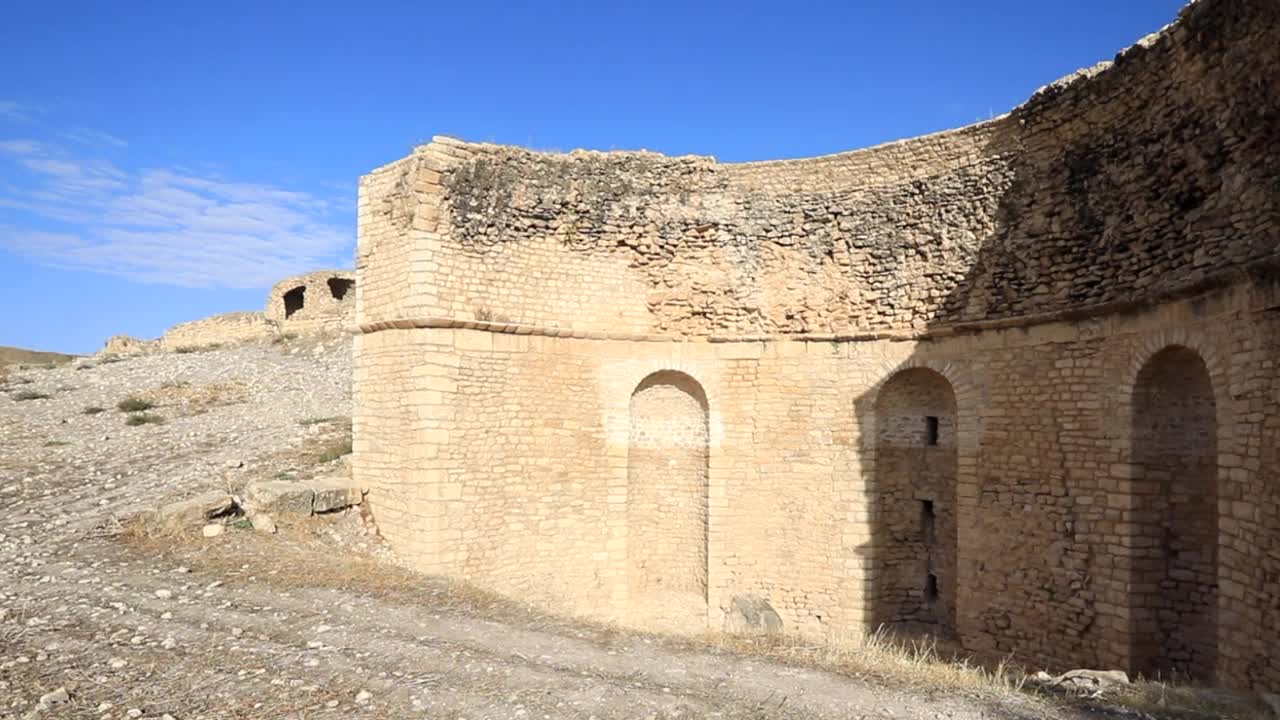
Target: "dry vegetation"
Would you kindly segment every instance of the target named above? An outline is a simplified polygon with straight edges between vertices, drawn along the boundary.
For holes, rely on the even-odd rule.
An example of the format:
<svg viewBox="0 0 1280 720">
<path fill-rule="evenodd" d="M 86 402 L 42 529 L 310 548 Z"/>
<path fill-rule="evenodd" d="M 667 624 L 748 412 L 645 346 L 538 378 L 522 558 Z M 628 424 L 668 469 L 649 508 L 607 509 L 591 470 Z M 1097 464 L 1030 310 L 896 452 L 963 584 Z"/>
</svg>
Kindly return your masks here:
<svg viewBox="0 0 1280 720">
<path fill-rule="evenodd" d="M 119 535 L 127 546 L 203 574 L 228 578 L 249 577 L 280 592 L 333 589 L 378 599 L 381 603 L 433 613 L 452 613 L 526 629 L 572 634 L 607 648 L 638 640 L 669 652 L 725 654 L 832 673 L 855 682 L 951 698 L 961 698 L 1022 708 L 1008 717 L 1051 717 L 1055 707 L 1074 709 L 1091 717 L 1137 716 L 1151 718 L 1264 720 L 1273 717 L 1257 698 L 1195 689 L 1163 682 L 1137 682 L 1099 697 L 1078 697 L 1031 678 L 1025 669 L 1005 660 L 986 667 L 965 657 L 943 654 L 931 641 L 896 638 L 883 631 L 868 635 L 850 634 L 824 643 L 789 635 L 733 635 L 711 631 L 698 638 L 643 633 L 606 623 L 585 621 L 551 614 L 458 580 L 423 576 L 386 561 L 359 554 L 335 554 L 322 538 L 330 519 L 314 517 L 282 529 L 284 542 L 263 547 L 249 533 L 230 544 L 206 545 L 191 531 L 175 537 L 150 535 L 134 525 Z"/>
</svg>

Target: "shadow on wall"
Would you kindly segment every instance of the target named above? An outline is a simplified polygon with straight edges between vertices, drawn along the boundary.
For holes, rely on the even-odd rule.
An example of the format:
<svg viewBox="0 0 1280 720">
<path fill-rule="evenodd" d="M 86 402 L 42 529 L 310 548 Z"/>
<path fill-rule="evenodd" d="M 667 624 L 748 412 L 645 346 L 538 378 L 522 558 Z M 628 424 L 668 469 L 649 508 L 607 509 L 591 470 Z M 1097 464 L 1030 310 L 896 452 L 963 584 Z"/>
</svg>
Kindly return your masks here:
<svg viewBox="0 0 1280 720">
<path fill-rule="evenodd" d="M 1083 324 L 1075 340 L 957 356 L 939 353 L 946 341 L 922 340 L 854 403 L 863 433 L 862 473 L 872 500 L 870 540 L 858 549 L 866 624 L 955 638 L 981 659 L 1012 655 L 1034 663 L 1122 667 L 1132 672 L 1241 685 L 1280 681 L 1280 671 L 1264 656 L 1223 663 L 1220 618 L 1219 520 L 1231 511 L 1218 501 L 1230 480 L 1219 455 L 1215 402 L 1228 388 L 1213 386 L 1203 357 L 1187 347 L 1170 346 L 1148 358 L 1134 385 L 1120 387 L 1111 369 L 1129 346 L 1089 335 L 1089 317 L 1123 315 L 1248 280 L 1249 267 L 1276 261 L 1275 230 L 1280 213 L 1280 105 L 1280 74 L 1259 71 L 1280 63 L 1280 5 L 1266 0 L 1221 0 L 1192 4 L 1175 31 L 1122 54 L 1110 71 L 1049 87 L 996 124 L 985 157 L 997 159 L 1005 191 L 966 277 L 947 290 L 927 330 L 980 334 L 984 321 L 1020 318 Z M 1280 576 L 1280 561 L 1265 550 L 1280 537 L 1256 539 L 1253 581 Z M 1128 404 L 1133 423 L 1114 438 L 1104 414 L 1116 404 Z M 1266 627 L 1265 609 L 1255 617 L 1232 619 L 1235 627 Z M 1111 479 L 1107 464 L 1132 468 L 1130 478 Z M 1280 504 L 1280 488 L 1256 502 Z M 891 251 L 943 251 L 912 246 Z"/>
</svg>

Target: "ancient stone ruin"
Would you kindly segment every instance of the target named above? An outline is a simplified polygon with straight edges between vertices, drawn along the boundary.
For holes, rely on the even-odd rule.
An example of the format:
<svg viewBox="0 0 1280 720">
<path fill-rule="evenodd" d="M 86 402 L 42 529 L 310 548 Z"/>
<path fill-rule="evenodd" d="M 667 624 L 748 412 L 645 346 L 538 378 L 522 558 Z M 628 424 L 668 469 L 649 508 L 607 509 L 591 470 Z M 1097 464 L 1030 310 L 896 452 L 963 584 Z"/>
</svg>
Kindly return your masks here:
<svg viewBox="0 0 1280 720">
<path fill-rule="evenodd" d="M 270 291 L 264 311 L 236 312 L 224 313 L 179 324 L 167 330 L 162 337 L 154 340 L 141 340 L 125 335 L 114 336 L 107 341 L 101 353 L 111 355 L 126 355 L 160 351 L 175 351 L 219 345 L 266 341 L 296 335 L 331 334 L 345 332 L 355 317 L 355 273 L 343 270 L 322 270 L 288 278 L 277 283 Z"/>
<path fill-rule="evenodd" d="M 266 318 L 293 332 L 306 332 L 319 329 L 341 329 L 344 322 L 350 322 L 354 314 L 355 286 L 355 274 L 348 271 L 325 270 L 289 278 L 277 283 L 271 290 L 264 314 Z"/>
<path fill-rule="evenodd" d="M 554 609 L 672 630 L 766 625 L 822 638 L 887 626 L 934 633 L 983 656 L 1014 655 L 1050 667 L 1103 667 L 1250 687 L 1280 687 L 1280 301 L 1280 4 L 1270 0 L 1199 0 L 1168 27 L 1103 64 L 1048 86 L 1006 116 L 957 130 L 821 158 L 733 164 L 644 152 L 546 153 L 439 138 L 361 180 L 353 466 L 388 541 L 421 571 L 458 576 Z"/>
</svg>

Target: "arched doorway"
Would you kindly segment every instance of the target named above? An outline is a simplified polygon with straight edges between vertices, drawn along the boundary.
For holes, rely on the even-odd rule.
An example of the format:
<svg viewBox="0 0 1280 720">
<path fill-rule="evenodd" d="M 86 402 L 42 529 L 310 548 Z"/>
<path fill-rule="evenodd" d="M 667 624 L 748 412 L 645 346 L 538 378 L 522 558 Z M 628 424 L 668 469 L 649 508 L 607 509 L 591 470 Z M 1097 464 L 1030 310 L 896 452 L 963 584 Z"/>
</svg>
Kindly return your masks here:
<svg viewBox="0 0 1280 720">
<path fill-rule="evenodd" d="M 886 625 L 913 631 L 952 635 L 955 629 L 957 519 L 956 492 L 958 463 L 957 442 L 957 408 L 953 387 L 944 376 L 927 368 L 912 368 L 896 373 L 884 385 L 876 397 L 875 510 L 873 517 L 874 557 L 873 626 Z"/>
<path fill-rule="evenodd" d="M 704 623 L 707 614 L 708 402 L 700 385 L 688 375 L 672 371 L 662 371 L 646 377 L 637 387 L 630 400 L 630 437 L 628 453 L 627 548 L 629 601 L 633 611 L 656 621 L 681 624 Z"/>
<path fill-rule="evenodd" d="M 1217 656 L 1217 554 L 1218 535 L 1216 407 L 1211 379 L 1203 359 L 1192 349 L 1174 345 L 1155 354 L 1139 371 L 1133 393 L 1131 434 L 1133 462 L 1138 471 L 1134 484 L 1131 590 L 1131 626 L 1133 670 L 1148 677 L 1173 676 L 1205 682 L 1213 679 Z"/>
</svg>

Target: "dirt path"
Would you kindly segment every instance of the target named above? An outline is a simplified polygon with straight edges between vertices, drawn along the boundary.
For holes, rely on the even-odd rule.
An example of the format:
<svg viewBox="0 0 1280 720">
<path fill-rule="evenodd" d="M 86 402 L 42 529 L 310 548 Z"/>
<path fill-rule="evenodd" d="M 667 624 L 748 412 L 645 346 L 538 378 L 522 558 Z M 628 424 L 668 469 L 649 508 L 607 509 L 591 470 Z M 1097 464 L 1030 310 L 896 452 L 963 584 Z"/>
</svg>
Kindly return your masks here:
<svg viewBox="0 0 1280 720">
<path fill-rule="evenodd" d="M 133 709 L 147 717 L 272 718 L 276 717 L 589 718 L 1025 718 L 1067 715 L 1030 702 L 890 690 L 816 671 L 789 667 L 670 641 L 546 618 L 453 588 L 442 580 L 407 576 L 397 569 L 335 556 L 336 546 L 316 540 L 312 528 L 270 538 L 239 530 L 215 539 L 187 538 L 164 549 L 100 538 L 69 542 L 42 559 L 29 554 L 3 570 L 4 644 L 0 673 L 13 700 L 0 714 L 22 717 L 43 694 L 65 686 L 71 700 L 50 710 L 53 717 L 125 717 Z M 366 572 L 372 591 L 356 590 Z"/>
</svg>

